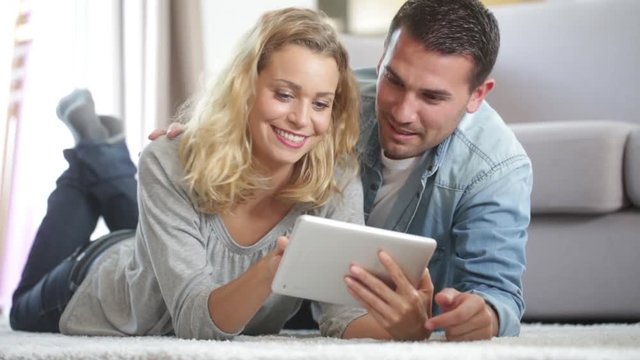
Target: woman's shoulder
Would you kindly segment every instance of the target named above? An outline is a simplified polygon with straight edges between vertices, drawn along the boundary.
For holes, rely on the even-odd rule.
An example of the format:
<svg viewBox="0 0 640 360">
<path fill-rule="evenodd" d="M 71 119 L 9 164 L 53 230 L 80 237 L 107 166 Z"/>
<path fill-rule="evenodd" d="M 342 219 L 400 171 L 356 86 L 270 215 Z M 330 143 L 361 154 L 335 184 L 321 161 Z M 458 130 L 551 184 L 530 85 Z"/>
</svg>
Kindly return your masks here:
<svg viewBox="0 0 640 360">
<path fill-rule="evenodd" d="M 314 215 L 360 224 L 364 223 L 363 210 L 363 193 L 361 180 L 357 169 L 345 168 L 337 166 L 334 174 L 339 191 L 330 198 L 326 205 L 314 209 L 309 213 Z"/>
<path fill-rule="evenodd" d="M 182 174 L 182 167 L 179 158 L 180 136 L 170 140 L 167 136 L 161 136 L 161 137 L 153 141 L 145 146 L 140 155 L 139 163 L 140 175 L 143 175 L 146 170 L 151 169 L 162 169 L 162 172 L 173 174 Z"/>
<path fill-rule="evenodd" d="M 145 146 L 141 154 L 141 157 L 147 155 L 169 157 L 177 153 L 180 145 L 180 140 L 182 136 L 180 134 L 177 138 L 169 139 L 167 136 L 163 135 L 152 141 Z"/>
<path fill-rule="evenodd" d="M 334 171 L 334 178 L 339 189 L 342 191 L 350 189 L 361 187 L 361 183 L 359 173 L 359 168 L 357 163 L 351 164 L 340 163 L 335 166 Z"/>
</svg>

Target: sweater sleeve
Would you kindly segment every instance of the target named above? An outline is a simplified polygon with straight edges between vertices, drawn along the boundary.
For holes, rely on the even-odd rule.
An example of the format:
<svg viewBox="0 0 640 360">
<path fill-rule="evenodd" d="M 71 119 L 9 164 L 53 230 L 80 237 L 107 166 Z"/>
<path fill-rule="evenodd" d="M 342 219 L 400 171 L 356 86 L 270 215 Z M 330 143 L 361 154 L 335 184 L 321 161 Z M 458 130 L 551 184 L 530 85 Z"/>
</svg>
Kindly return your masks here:
<svg viewBox="0 0 640 360">
<path fill-rule="evenodd" d="M 208 311 L 208 297 L 212 290 L 222 284 L 215 284 L 211 269 L 207 265 L 206 237 L 202 222 L 204 215 L 199 212 L 183 183 L 183 172 L 178 155 L 179 141 L 161 138 L 148 145 L 142 153 L 139 162 L 139 187 L 138 194 L 140 215 L 136 243 L 136 247 L 140 257 L 146 257 L 145 265 L 151 267 L 164 302 L 170 314 L 174 331 L 177 336 L 183 338 L 212 339 L 228 338 L 234 335 L 225 333 L 218 329 L 213 322 Z"/>
</svg>

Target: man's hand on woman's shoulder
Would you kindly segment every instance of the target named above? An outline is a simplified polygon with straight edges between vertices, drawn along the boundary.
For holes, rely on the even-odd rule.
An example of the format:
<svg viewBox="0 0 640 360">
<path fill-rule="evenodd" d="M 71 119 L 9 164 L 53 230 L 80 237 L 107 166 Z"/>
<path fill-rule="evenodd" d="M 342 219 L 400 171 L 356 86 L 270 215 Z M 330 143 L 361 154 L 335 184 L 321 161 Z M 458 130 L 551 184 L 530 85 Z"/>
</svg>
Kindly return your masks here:
<svg viewBox="0 0 640 360">
<path fill-rule="evenodd" d="M 172 122 L 167 129 L 159 128 L 154 130 L 148 135 L 148 139 L 153 141 L 163 135 L 166 135 L 168 139 L 173 139 L 180 135 L 185 129 L 185 125 L 177 122 Z"/>
</svg>

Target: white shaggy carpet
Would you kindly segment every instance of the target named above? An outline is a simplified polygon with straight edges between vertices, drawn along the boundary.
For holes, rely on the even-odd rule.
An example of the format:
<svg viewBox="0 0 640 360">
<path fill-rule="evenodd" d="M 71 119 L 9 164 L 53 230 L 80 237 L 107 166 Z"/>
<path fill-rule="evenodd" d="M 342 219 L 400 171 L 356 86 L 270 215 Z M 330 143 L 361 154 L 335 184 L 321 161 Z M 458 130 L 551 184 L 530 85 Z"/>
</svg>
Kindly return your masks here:
<svg viewBox="0 0 640 360">
<path fill-rule="evenodd" d="M 277 336 L 241 336 L 232 341 L 183 340 L 170 337 L 133 337 L 129 338 L 65 336 L 58 334 L 39 334 L 11 331 L 5 317 L 0 322 L 0 359 L 250 359 L 426 359 L 430 360 L 443 359 L 640 359 L 640 323 L 631 325 L 611 324 L 582 326 L 572 325 L 523 325 L 521 336 L 517 338 L 497 338 L 492 340 L 468 343 L 450 343 L 442 341 L 442 334 L 435 334 L 434 339 L 422 342 L 386 342 L 370 340 L 344 340 L 319 337 L 317 333 L 306 331 L 290 331 Z"/>
</svg>

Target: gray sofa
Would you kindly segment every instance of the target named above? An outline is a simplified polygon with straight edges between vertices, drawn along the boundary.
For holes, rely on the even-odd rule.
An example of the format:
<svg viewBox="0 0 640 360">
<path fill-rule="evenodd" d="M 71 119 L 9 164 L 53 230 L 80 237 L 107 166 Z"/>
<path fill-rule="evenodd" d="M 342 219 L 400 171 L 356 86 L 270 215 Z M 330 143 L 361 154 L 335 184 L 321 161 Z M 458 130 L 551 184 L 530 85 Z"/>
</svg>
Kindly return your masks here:
<svg viewBox="0 0 640 360">
<path fill-rule="evenodd" d="M 524 279 L 524 294 L 527 306 L 524 321 L 640 321 L 640 92 L 634 88 L 640 83 L 640 25 L 640 0 L 551 1 L 493 8 L 501 28 L 502 40 L 500 54 L 494 73 L 498 85 L 487 99 L 510 125 L 528 153 L 533 163 L 534 183 L 532 198 L 532 217 L 527 248 L 528 264 Z M 358 37 L 345 35 L 344 40 L 350 52 L 353 68 L 375 66 L 382 51 L 382 37 Z"/>
<path fill-rule="evenodd" d="M 616 121 L 558 121 L 538 123 L 534 122 L 510 125 L 533 161 L 534 187 L 532 195 L 532 217 L 527 248 L 528 262 L 524 280 L 524 293 L 527 306 L 524 320 L 561 321 L 627 321 L 640 320 L 640 217 L 640 126 Z"/>
</svg>

